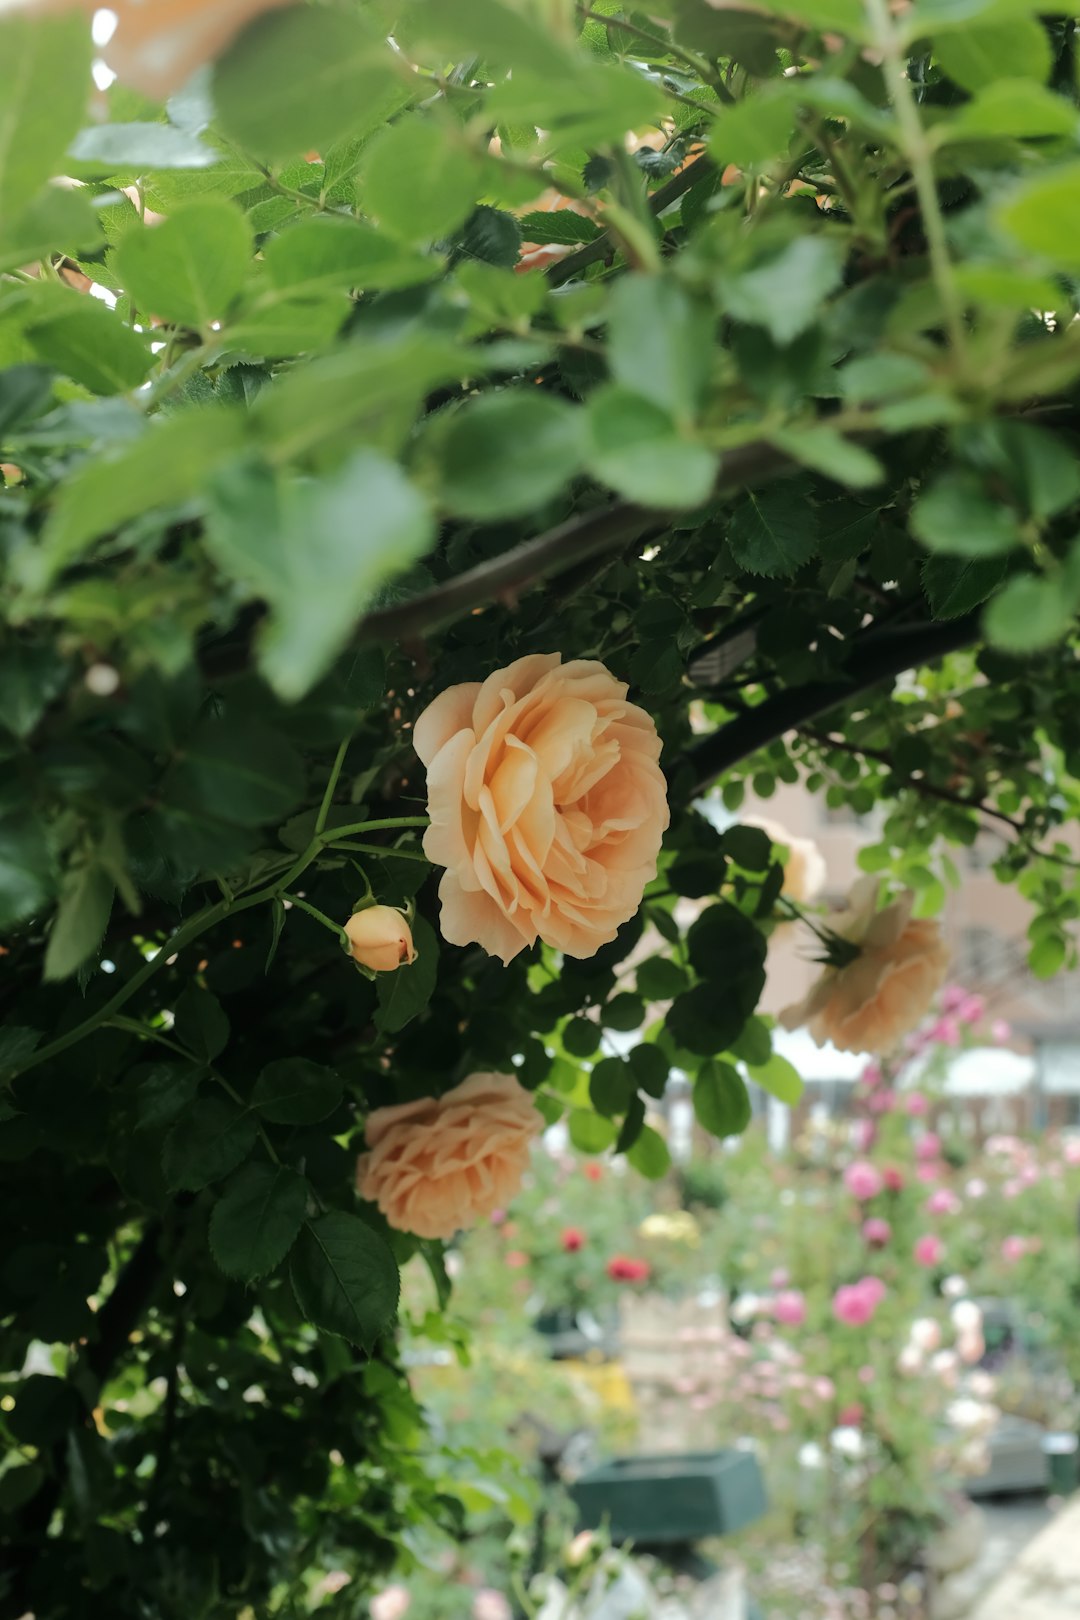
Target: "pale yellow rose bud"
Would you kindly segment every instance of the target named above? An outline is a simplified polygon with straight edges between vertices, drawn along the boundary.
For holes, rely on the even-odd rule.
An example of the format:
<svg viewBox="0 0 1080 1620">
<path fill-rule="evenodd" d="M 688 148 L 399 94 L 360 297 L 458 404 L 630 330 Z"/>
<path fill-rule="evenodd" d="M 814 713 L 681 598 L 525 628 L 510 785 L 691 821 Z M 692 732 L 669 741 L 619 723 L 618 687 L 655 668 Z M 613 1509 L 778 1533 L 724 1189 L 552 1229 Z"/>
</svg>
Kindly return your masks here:
<svg viewBox="0 0 1080 1620">
<path fill-rule="evenodd" d="M 374 905 L 352 915 L 343 927 L 349 940 L 353 958 L 367 968 L 377 971 L 391 971 L 415 961 L 416 955 L 410 928 L 405 916 L 398 909 L 385 905 Z"/>
</svg>

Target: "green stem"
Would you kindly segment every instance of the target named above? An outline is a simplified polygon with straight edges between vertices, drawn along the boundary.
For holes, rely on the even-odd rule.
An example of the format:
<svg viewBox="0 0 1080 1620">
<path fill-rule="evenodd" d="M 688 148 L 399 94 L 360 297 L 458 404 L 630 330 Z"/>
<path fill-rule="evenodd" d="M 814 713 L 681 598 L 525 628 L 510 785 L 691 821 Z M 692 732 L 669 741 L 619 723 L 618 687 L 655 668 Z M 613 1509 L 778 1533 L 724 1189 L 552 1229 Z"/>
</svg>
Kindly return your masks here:
<svg viewBox="0 0 1080 1620">
<path fill-rule="evenodd" d="M 339 841 L 335 839 L 333 846 L 334 850 L 341 850 L 383 857 L 403 858 L 428 863 L 428 858 L 422 852 L 388 845 L 383 846 L 354 841 Z"/>
<path fill-rule="evenodd" d="M 339 746 L 324 793 L 315 824 L 315 836 L 321 835 L 324 830 L 331 805 L 351 740 L 350 736 L 343 740 Z"/>
<path fill-rule="evenodd" d="M 665 39 L 619 17 L 601 14 L 579 5 L 578 12 L 580 19 L 599 22 L 609 29 L 617 28 L 639 39 L 693 69 L 709 87 L 715 91 L 720 99 L 730 105 L 734 104 L 735 98 L 715 73 L 707 59 L 669 40 Z"/>
<path fill-rule="evenodd" d="M 306 912 L 330 931 L 337 935 L 339 940 L 348 940 L 342 927 L 334 922 L 320 910 L 310 903 L 294 894 L 282 894 L 282 899 Z"/>
<path fill-rule="evenodd" d="M 151 410 L 178 387 L 182 385 L 208 359 L 209 351 L 208 347 L 201 345 L 186 351 L 171 369 L 161 374 L 151 387 L 143 402 L 147 411 Z"/>
<path fill-rule="evenodd" d="M 962 302 L 954 277 L 933 167 L 932 150 L 920 118 L 907 67 L 902 38 L 894 27 L 887 0 L 866 0 L 867 10 L 883 60 L 883 70 L 897 118 L 919 203 L 933 278 L 937 287 L 952 345 L 961 361 L 965 358 L 966 340 Z"/>
<path fill-rule="evenodd" d="M 428 816 L 391 818 L 366 821 L 331 829 L 329 833 L 322 835 L 322 843 L 329 845 L 336 844 L 340 838 L 349 838 L 360 833 L 382 830 L 391 830 L 401 828 L 427 828 L 430 824 Z"/>
<path fill-rule="evenodd" d="M 217 1082 L 236 1104 L 246 1112 L 251 1112 L 250 1106 L 241 1095 L 216 1068 L 210 1065 L 208 1073 Z M 273 1163 L 280 1167 L 282 1162 L 271 1142 L 263 1123 L 256 1121 L 257 1131 L 260 1139 L 268 1155 Z"/>
</svg>

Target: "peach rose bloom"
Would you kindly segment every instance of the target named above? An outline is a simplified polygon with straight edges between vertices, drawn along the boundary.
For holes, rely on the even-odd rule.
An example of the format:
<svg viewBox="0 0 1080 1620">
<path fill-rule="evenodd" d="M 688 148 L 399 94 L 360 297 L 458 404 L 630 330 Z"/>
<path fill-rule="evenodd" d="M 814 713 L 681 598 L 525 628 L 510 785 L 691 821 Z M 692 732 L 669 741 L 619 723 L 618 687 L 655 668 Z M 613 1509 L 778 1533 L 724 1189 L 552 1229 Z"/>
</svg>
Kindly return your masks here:
<svg viewBox="0 0 1080 1620">
<path fill-rule="evenodd" d="M 558 653 L 523 657 L 479 683 L 459 684 L 441 693 L 415 722 L 414 745 L 427 770 L 430 825 L 423 841 L 426 855 L 445 870 L 440 886 L 442 935 L 452 944 L 478 943 L 505 963 L 539 939 L 572 957 L 589 958 L 637 911 L 646 884 L 654 877 L 662 836 L 669 823 L 665 780 L 658 764 L 661 743 L 650 715 L 625 700 L 628 688 L 597 661 L 575 660 L 563 664 Z"/>
<path fill-rule="evenodd" d="M 377 1110 L 368 1117 L 365 1134 L 369 1151 L 359 1159 L 357 1184 L 361 1197 L 377 1205 L 392 1227 L 425 1238 L 447 1239 L 507 1206 L 519 1189 L 528 1162 L 531 1141 L 544 1127 L 529 1093 L 510 1075 L 476 1073 L 440 1098 L 429 1098 Z"/>
<path fill-rule="evenodd" d="M 818 847 L 812 840 L 795 836 L 779 823 L 764 817 L 743 817 L 743 824 L 757 828 L 765 832 L 773 844 L 786 848 L 789 853 L 784 865 L 782 893 L 795 904 L 808 904 L 815 900 L 824 888 L 827 872 L 825 861 Z"/>
<path fill-rule="evenodd" d="M 819 1047 L 830 1041 L 841 1051 L 888 1053 L 918 1024 L 945 978 L 950 960 L 937 921 L 911 919 L 913 894 L 909 891 L 880 911 L 876 906 L 881 880 L 864 876 L 853 886 L 848 907 L 827 920 L 830 931 L 860 948 L 858 957 L 845 967 L 826 967 L 804 1001 L 781 1012 L 780 1021 L 788 1030 L 805 1025 Z"/>
<path fill-rule="evenodd" d="M 221 55 L 245 26 L 262 12 L 288 4 L 293 0 L 108 0 L 107 8 L 119 18 L 114 33 L 101 51 L 105 63 L 125 83 L 153 99 L 164 100 L 182 86 L 196 69 Z M 52 13 L 82 8 L 90 18 L 103 7 L 103 0 L 0 0 L 0 14 L 12 10 Z"/>
</svg>

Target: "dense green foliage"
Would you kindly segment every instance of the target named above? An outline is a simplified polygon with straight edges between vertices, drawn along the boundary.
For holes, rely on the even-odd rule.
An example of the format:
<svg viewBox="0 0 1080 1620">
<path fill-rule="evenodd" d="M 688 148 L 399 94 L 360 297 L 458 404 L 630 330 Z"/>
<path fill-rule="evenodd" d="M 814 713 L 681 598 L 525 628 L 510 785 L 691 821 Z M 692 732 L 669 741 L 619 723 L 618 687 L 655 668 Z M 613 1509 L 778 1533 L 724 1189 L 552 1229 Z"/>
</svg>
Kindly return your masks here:
<svg viewBox="0 0 1080 1620">
<path fill-rule="evenodd" d="M 799 0 L 740 12 L 690 0 L 582 12 L 567 0 L 347 0 L 268 12 L 162 110 L 118 83 L 89 104 L 91 46 L 83 16 L 5 15 L 0 25 L 0 578 L 0 1008 L 0 1142 L 6 1258 L 0 1276 L 8 1461 L 0 1477 L 0 1590 L 14 1613 L 181 1617 L 301 1612 L 309 1573 L 343 1567 L 358 1579 L 325 1608 L 354 1613 L 365 1579 L 461 1511 L 394 1360 L 398 1267 L 417 1247 L 356 1203 L 354 1160 L 370 1107 L 443 1090 L 475 1069 L 515 1070 L 584 1150 L 625 1152 L 644 1175 L 663 1174 L 667 1149 L 643 1119 L 674 1065 L 693 1076 L 701 1123 L 725 1136 L 750 1116 L 743 1074 L 787 1097 L 796 1085 L 754 1015 L 781 872 L 763 833 L 714 830 L 692 803 L 719 776 L 727 806 L 797 778 L 856 811 L 891 805 L 874 864 L 900 872 L 934 911 L 953 870 L 938 843 L 970 843 L 987 814 L 1006 836 L 998 871 L 1033 901 L 1032 967 L 1051 974 L 1066 958 L 1080 891 L 1059 829 L 1078 807 L 1080 695 L 1071 630 L 1080 595 L 1075 432 L 1080 189 L 1073 25 L 1017 0 L 922 0 L 895 19 L 881 0 Z M 435 885 L 418 847 L 426 794 L 408 727 L 434 694 L 534 651 L 602 658 L 657 720 L 673 803 L 661 872 L 640 916 L 586 962 L 537 951 L 510 964 L 438 942 Z M 341 954 L 339 926 L 369 886 L 380 901 L 416 904 L 417 964 L 374 983 Z M 598 1062 L 600 1026 L 642 1035 L 631 1055 Z M 712 902 L 683 937 L 672 915 L 678 895 Z M 516 271 L 522 240 L 569 249 Z M 623 970 L 648 925 L 655 951 Z M 543 211 L 552 186 L 577 208 Z M 691 731 L 694 697 L 714 730 Z M 441 1289 L 439 1246 L 421 1246 Z"/>
</svg>

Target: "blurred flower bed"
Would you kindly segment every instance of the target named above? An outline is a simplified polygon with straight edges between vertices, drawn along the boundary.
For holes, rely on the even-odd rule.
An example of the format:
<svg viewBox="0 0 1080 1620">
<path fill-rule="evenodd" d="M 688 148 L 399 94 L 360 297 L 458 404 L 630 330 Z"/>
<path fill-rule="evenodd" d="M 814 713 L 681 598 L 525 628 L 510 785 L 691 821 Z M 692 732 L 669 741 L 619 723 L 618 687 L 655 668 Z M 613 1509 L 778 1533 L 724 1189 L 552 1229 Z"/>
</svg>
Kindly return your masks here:
<svg viewBox="0 0 1080 1620">
<path fill-rule="evenodd" d="M 977 1147 L 950 1124 L 942 1084 L 954 1050 L 1003 1038 L 976 998 L 946 989 L 939 1013 L 891 1071 L 868 1063 L 855 1088 L 852 1115 L 806 1124 L 785 1157 L 773 1157 L 760 1130 L 650 1186 L 609 1160 L 539 1149 L 520 1199 L 458 1245 L 449 1258 L 461 1343 L 426 1338 L 429 1279 L 420 1271 L 406 1280 L 415 1382 L 435 1421 L 474 1447 L 458 1485 L 463 1524 L 455 1557 L 404 1571 L 396 1600 L 420 1620 L 494 1620 L 537 1607 L 544 1578 L 572 1571 L 573 1512 L 551 1483 L 550 1459 L 571 1432 L 579 1436 L 578 1466 L 610 1452 L 753 1445 L 767 1477 L 773 1510 L 766 1522 L 716 1551 L 747 1563 L 765 1615 L 806 1615 L 810 1593 L 822 1620 L 890 1620 L 929 1613 L 928 1549 L 943 1526 L 955 1524 L 964 1483 L 988 1468 L 990 1437 L 1003 1412 L 1030 1419 L 1048 1430 L 1077 1433 L 1080 1372 L 1080 1141 L 993 1136 Z M 551 1361 L 544 1331 L 554 1321 L 585 1326 L 578 1359 Z M 468 1382 L 457 1371 L 466 1354 L 473 1368 Z"/>
</svg>

